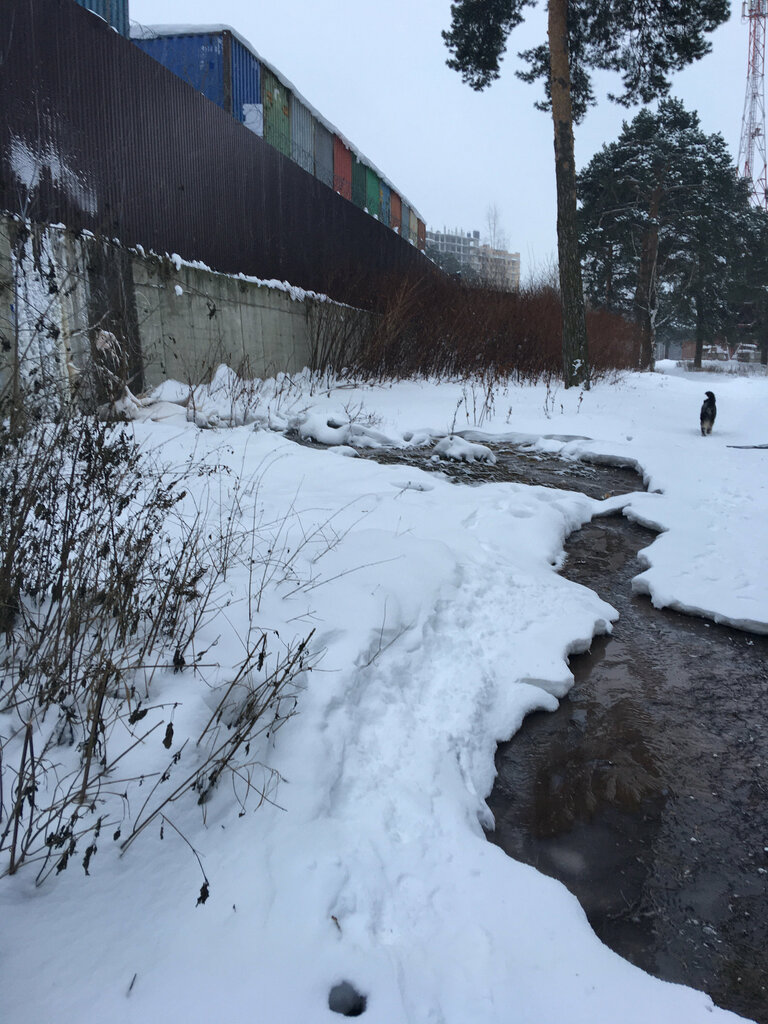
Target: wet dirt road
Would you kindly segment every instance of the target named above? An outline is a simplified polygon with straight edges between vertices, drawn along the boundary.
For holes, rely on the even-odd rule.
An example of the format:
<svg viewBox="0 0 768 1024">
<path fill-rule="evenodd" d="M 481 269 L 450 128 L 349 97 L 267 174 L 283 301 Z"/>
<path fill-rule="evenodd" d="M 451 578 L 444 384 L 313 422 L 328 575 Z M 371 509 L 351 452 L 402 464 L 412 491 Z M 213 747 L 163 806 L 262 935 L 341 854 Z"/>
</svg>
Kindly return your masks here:
<svg viewBox="0 0 768 1024">
<path fill-rule="evenodd" d="M 576 683 L 556 712 L 532 714 L 512 740 L 497 749 L 497 781 L 489 800 L 497 829 L 487 837 L 511 855 L 562 881 L 580 900 L 595 931 L 616 952 L 656 976 L 708 991 L 718 1005 L 768 1024 L 768 639 L 672 612 L 654 610 L 647 598 L 631 595 L 631 580 L 641 569 L 636 556 L 654 535 L 618 515 L 590 523 L 570 538 L 564 575 L 595 590 L 621 613 L 611 637 L 596 638 L 590 653 L 570 659 Z M 632 470 L 568 462 L 503 445 L 494 447 L 496 466 L 436 461 L 420 450 L 361 452 L 378 461 L 399 462 L 444 472 L 453 480 L 469 484 L 501 479 L 563 487 L 599 497 L 643 487 Z"/>
</svg>

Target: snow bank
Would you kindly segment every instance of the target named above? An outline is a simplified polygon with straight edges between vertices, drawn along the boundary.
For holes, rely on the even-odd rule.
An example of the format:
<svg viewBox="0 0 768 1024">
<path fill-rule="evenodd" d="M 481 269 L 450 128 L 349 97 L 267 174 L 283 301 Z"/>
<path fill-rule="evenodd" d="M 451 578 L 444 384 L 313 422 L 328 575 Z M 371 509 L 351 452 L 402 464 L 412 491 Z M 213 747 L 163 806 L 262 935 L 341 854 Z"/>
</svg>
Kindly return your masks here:
<svg viewBox="0 0 768 1024">
<path fill-rule="evenodd" d="M 495 464 L 496 458 L 491 450 L 485 446 L 467 441 L 463 438 L 454 435 L 450 435 L 437 443 L 434 448 L 435 454 L 460 461 L 473 462 L 477 461 Z"/>
</svg>

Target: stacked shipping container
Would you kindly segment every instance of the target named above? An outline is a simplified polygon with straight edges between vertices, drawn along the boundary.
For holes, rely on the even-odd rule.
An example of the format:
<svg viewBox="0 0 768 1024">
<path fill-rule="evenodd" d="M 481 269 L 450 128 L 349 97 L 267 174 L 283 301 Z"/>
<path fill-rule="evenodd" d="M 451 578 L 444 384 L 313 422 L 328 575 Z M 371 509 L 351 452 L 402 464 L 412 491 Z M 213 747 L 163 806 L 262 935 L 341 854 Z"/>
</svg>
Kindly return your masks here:
<svg viewBox="0 0 768 1024">
<path fill-rule="evenodd" d="M 286 281 L 362 308 L 378 308 L 381 279 L 433 273 L 433 265 L 414 246 L 404 245 L 386 226 L 369 217 L 222 109 L 82 7 L 67 0 L 1 0 L 10 26 L 0 65 L 0 209 L 22 211 L 32 223 L 58 223 L 160 253 L 181 253 L 220 272 Z M 230 77 L 229 101 L 235 106 L 240 86 Z M 28 174 L 32 161 L 41 173 Z"/>
<path fill-rule="evenodd" d="M 133 29 L 132 36 L 134 43 L 305 170 L 423 250 L 426 242 L 426 226 L 416 211 L 405 202 L 388 181 L 297 93 L 283 77 L 232 30 L 223 26 L 178 29 L 159 27 Z M 85 6 L 114 3 L 118 0 L 88 0 Z"/>
<path fill-rule="evenodd" d="M 315 125 L 315 176 L 329 187 L 333 189 L 334 175 L 334 150 L 333 135 L 319 120 Z"/>
<path fill-rule="evenodd" d="M 291 158 L 308 172 L 314 174 L 314 152 L 315 148 L 314 135 L 314 123 L 309 109 L 293 95 L 290 95 L 290 104 Z"/>
<path fill-rule="evenodd" d="M 334 190 L 348 200 L 352 201 L 352 166 L 353 156 L 351 151 L 338 137 L 334 135 Z"/>
</svg>

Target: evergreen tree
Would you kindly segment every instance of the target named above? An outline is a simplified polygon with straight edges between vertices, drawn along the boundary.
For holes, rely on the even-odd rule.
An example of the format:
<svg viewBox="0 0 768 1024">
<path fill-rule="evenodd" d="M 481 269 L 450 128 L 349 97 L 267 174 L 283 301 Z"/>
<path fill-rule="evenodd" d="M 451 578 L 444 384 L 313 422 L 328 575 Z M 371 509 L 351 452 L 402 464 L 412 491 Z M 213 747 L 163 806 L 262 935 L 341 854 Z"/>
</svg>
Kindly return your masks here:
<svg viewBox="0 0 768 1024">
<path fill-rule="evenodd" d="M 764 244 L 765 216 L 750 206 L 748 185 L 739 178 L 721 135 L 704 135 L 697 114 L 688 112 L 678 100 L 663 100 L 655 113 L 644 108 L 629 124 L 625 123 L 618 141 L 602 148 L 579 177 L 581 207 L 579 217 L 586 292 L 592 303 L 633 315 L 641 331 L 641 366 L 652 366 L 656 329 L 660 324 L 696 331 L 698 365 L 704 344 L 733 323 L 740 302 L 748 301 L 757 281 L 752 270 Z"/>
<path fill-rule="evenodd" d="M 737 258 L 733 269 L 734 285 L 732 297 L 740 340 L 758 344 L 760 348 L 762 365 L 768 365 L 768 214 L 760 208 L 751 207 L 744 219 L 743 234 L 746 243 Z"/>
<path fill-rule="evenodd" d="M 537 106 L 551 110 L 554 124 L 559 269 L 563 315 L 563 360 L 565 385 L 590 384 L 581 271 L 579 263 L 573 128 L 594 101 L 589 71 L 594 69 L 613 70 L 621 76 L 622 92 L 609 97 L 618 103 L 646 102 L 669 91 L 669 75 L 706 54 L 710 48 L 704 36 L 728 18 L 728 0 L 656 0 L 652 3 L 633 0 L 548 0 L 548 42 L 522 54 L 530 67 L 519 76 L 528 82 L 543 78 L 547 99 Z M 500 62 L 510 32 L 524 20 L 524 8 L 536 0 L 456 0 L 451 5 L 452 27 L 442 35 L 453 56 L 448 62 L 474 88 L 481 91 L 500 76 Z"/>
</svg>

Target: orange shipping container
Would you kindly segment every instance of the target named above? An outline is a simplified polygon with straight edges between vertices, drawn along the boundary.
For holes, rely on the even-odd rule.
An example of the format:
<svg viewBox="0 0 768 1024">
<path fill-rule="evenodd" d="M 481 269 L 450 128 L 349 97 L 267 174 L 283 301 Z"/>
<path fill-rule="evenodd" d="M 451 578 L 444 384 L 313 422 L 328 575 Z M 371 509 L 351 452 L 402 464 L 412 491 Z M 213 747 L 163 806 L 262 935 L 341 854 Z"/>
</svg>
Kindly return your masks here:
<svg viewBox="0 0 768 1024">
<path fill-rule="evenodd" d="M 417 246 L 419 250 L 424 251 L 426 246 L 426 228 L 425 223 L 417 219 Z"/>
<path fill-rule="evenodd" d="M 392 229 L 401 233 L 402 219 L 402 205 L 400 196 L 392 190 L 390 200 L 390 225 Z"/>
<path fill-rule="evenodd" d="M 352 200 L 352 153 L 338 137 L 334 135 L 333 142 L 334 184 L 334 190 L 348 200 Z"/>
</svg>

